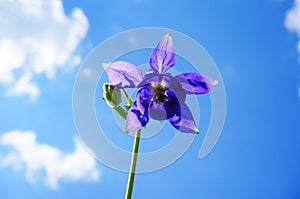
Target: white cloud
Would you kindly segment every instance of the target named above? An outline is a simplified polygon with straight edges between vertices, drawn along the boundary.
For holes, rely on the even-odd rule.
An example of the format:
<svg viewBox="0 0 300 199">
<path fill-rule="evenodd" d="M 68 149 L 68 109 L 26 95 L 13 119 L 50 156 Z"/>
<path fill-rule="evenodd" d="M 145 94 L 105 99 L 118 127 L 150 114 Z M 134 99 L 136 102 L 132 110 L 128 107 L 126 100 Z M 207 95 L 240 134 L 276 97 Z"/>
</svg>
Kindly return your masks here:
<svg viewBox="0 0 300 199">
<path fill-rule="evenodd" d="M 92 73 L 92 69 L 88 67 L 85 67 L 85 69 L 84 67 L 82 71 L 83 75 L 83 76 L 88 77 L 86 78 L 91 77 Z"/>
<path fill-rule="evenodd" d="M 286 28 L 290 31 L 296 32 L 298 37 L 297 48 L 297 50 L 299 54 L 300 55 L 300 0 L 294 0 L 294 5 L 286 14 L 285 20 L 284 24 Z M 300 87 L 298 87 L 298 95 L 300 99 Z M 300 63 L 300 56 L 299 55 L 298 59 Z"/>
<path fill-rule="evenodd" d="M 133 35 L 129 35 L 127 38 L 129 44 L 134 47 L 138 46 L 139 42 L 135 36 Z"/>
<path fill-rule="evenodd" d="M 65 14 L 62 2 L 61 0 L 1 0 L 0 3 L 0 53 L 1 57 L 0 62 L 0 84 L 4 85 L 9 89 L 16 90 L 18 80 L 25 76 L 28 78 L 28 73 L 31 74 L 27 82 L 31 82 L 37 75 L 44 74 L 49 78 L 54 78 L 57 69 L 62 69 L 77 65 L 81 62 L 81 57 L 75 53 L 80 43 L 85 37 L 89 26 L 87 18 L 81 9 L 75 8 L 69 16 Z M 26 88 L 21 92 L 7 92 L 8 94 L 17 96 L 28 95 L 32 99 L 37 97 L 39 92 L 32 92 L 33 84 L 29 83 L 22 87 Z M 34 90 L 39 90 L 36 84 Z"/>
<path fill-rule="evenodd" d="M 10 166 L 17 170 L 24 170 L 26 179 L 31 183 L 35 183 L 39 180 L 43 179 L 46 185 L 52 188 L 58 188 L 58 182 L 62 180 L 69 181 L 77 181 L 81 180 L 88 181 L 97 181 L 100 177 L 100 173 L 96 166 L 96 161 L 87 152 L 80 143 L 78 139 L 74 138 L 75 146 L 75 151 L 69 154 L 65 154 L 59 149 L 47 144 L 42 144 L 37 142 L 35 132 L 31 131 L 23 131 L 15 130 L 3 134 L 0 138 L 0 144 L 11 148 L 11 150 L 8 154 L 4 155 L 0 159 L 0 164 L 4 167 Z"/>
<path fill-rule="evenodd" d="M 13 87 L 9 88 L 6 92 L 7 95 L 12 96 L 10 95 L 20 96 L 28 94 L 30 98 L 30 101 L 35 101 L 38 96 L 40 93 L 40 91 L 36 84 L 32 83 L 32 74 L 30 73 L 25 73 L 17 80 Z"/>
<path fill-rule="evenodd" d="M 288 11 L 286 15 L 284 24 L 285 26 L 288 30 L 296 32 L 298 36 L 299 40 L 298 39 L 297 49 L 300 54 L 300 0 L 295 0 L 294 2 L 294 6 Z"/>
<path fill-rule="evenodd" d="M 113 32 L 119 32 L 123 30 L 123 27 L 121 25 L 115 24 L 111 27 L 111 28 Z"/>
</svg>

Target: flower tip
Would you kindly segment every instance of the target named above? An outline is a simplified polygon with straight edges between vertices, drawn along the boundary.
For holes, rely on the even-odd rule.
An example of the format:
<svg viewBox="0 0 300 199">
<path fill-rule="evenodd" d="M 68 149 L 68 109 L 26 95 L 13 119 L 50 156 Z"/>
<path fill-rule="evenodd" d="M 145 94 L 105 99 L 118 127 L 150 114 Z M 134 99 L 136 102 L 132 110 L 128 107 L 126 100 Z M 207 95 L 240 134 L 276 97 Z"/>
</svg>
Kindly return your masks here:
<svg viewBox="0 0 300 199">
<path fill-rule="evenodd" d="M 102 66 L 104 69 L 107 68 L 108 64 L 107 63 L 103 63 Z"/>
<path fill-rule="evenodd" d="M 172 42 L 172 35 L 169 33 L 165 35 L 164 38 L 166 41 Z"/>
<path fill-rule="evenodd" d="M 129 130 L 125 128 L 124 131 L 126 134 L 130 134 Z"/>
<path fill-rule="evenodd" d="M 213 84 L 213 86 L 217 85 L 218 83 L 217 79 L 216 81 L 215 79 L 212 84 Z"/>
<path fill-rule="evenodd" d="M 197 127 L 195 130 L 195 134 L 199 134 L 200 132 Z"/>
</svg>

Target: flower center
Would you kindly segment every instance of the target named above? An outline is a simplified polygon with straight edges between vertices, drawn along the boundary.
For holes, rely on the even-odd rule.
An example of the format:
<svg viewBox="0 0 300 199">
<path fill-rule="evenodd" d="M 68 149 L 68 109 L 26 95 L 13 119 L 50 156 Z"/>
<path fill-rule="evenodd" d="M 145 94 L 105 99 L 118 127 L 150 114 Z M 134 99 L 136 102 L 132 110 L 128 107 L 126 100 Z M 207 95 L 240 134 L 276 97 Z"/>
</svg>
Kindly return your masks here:
<svg viewBox="0 0 300 199">
<path fill-rule="evenodd" d="M 153 87 L 152 86 L 153 96 L 153 100 L 154 100 L 159 103 L 164 103 L 165 99 L 166 101 L 167 96 L 165 95 L 165 91 L 168 89 L 160 84 L 158 84 L 156 85 Z"/>
</svg>

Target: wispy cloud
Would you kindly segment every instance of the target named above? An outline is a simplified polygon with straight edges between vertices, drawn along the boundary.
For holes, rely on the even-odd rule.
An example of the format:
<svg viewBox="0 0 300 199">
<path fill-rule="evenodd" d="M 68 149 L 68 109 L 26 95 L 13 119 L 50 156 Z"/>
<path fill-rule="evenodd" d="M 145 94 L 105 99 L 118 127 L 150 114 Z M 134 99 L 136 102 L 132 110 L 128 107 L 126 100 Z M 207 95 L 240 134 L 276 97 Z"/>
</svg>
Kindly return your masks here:
<svg viewBox="0 0 300 199">
<path fill-rule="evenodd" d="M 135 36 L 133 35 L 129 35 L 127 38 L 129 44 L 133 47 L 134 47 L 138 46 L 139 42 Z"/>
<path fill-rule="evenodd" d="M 49 79 L 54 77 L 57 69 L 69 68 L 80 63 L 82 58 L 76 54 L 76 50 L 81 42 L 85 37 L 89 26 L 88 19 L 80 8 L 75 8 L 69 16 L 65 14 L 63 5 L 61 0 L 28 0 L 24 1 L 14 0 L 1 0 L 0 3 L 0 53 L 1 57 L 0 62 L 0 84 L 4 85 L 9 90 L 6 94 L 20 96 L 27 95 L 33 100 L 37 98 L 39 94 L 39 87 L 34 81 L 35 77 L 41 74 L 45 74 Z M 20 90 L 20 81 L 27 82 Z"/>
<path fill-rule="evenodd" d="M 32 82 L 32 74 L 30 73 L 24 73 L 15 83 L 15 84 L 6 91 L 6 94 L 9 96 L 13 95 L 16 96 L 20 96 L 28 94 L 29 96 L 30 101 L 34 102 L 40 93 L 40 90 L 36 84 Z"/>
<path fill-rule="evenodd" d="M 27 181 L 33 184 L 42 179 L 49 188 L 58 188 L 58 182 L 62 180 L 69 181 L 78 181 L 82 180 L 87 181 L 97 181 L 100 177 L 100 172 L 96 166 L 96 160 L 93 159 L 81 145 L 78 139 L 74 138 L 75 148 L 74 153 L 66 154 L 57 148 L 50 145 L 37 142 L 36 137 L 36 133 L 32 131 L 26 131 L 14 130 L 3 134 L 0 138 L 0 145 L 8 147 L 12 150 L 6 154 L 2 154 L 2 158 L 0 155 L 0 165 L 3 167 L 8 167 L 10 166 L 17 171 L 24 171 Z"/>
<path fill-rule="evenodd" d="M 298 39 L 297 49 L 300 55 L 300 0 L 295 0 L 294 2 L 294 6 L 289 10 L 287 11 L 284 24 L 286 28 L 290 31 L 296 32 L 299 40 Z"/>
<path fill-rule="evenodd" d="M 297 33 L 298 39 L 297 46 L 297 50 L 300 56 L 300 1 L 300 0 L 294 0 L 294 4 L 292 8 L 291 9 L 287 11 L 285 19 L 284 24 L 287 29 L 288 30 Z M 298 87 L 298 95 L 300 99 L 300 87 Z M 299 55 L 298 60 L 300 60 L 300 57 Z"/>
<path fill-rule="evenodd" d="M 121 25 L 115 24 L 111 26 L 112 31 L 115 32 L 119 32 L 123 30 L 123 27 Z"/>
</svg>

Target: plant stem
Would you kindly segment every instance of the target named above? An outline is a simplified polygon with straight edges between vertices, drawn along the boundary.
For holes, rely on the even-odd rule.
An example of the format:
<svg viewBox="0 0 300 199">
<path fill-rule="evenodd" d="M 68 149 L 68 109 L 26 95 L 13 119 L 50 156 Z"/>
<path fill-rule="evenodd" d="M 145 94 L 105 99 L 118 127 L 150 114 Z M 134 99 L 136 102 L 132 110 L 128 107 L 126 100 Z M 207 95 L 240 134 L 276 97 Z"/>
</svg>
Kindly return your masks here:
<svg viewBox="0 0 300 199">
<path fill-rule="evenodd" d="M 130 106 L 134 103 L 133 102 L 131 98 L 127 93 L 124 88 L 123 90 L 122 88 L 122 91 L 126 98 Z"/>
<path fill-rule="evenodd" d="M 127 111 L 125 111 L 122 107 L 118 106 L 114 108 L 113 108 L 122 118 L 126 120 L 127 115 Z"/>
<path fill-rule="evenodd" d="M 135 173 L 137 161 L 138 152 L 140 139 L 141 130 L 138 130 L 135 135 L 135 138 L 133 147 L 131 163 L 130 171 L 128 179 L 126 194 L 126 195 L 125 199 L 131 199 L 133 187 L 135 175 Z"/>
</svg>

